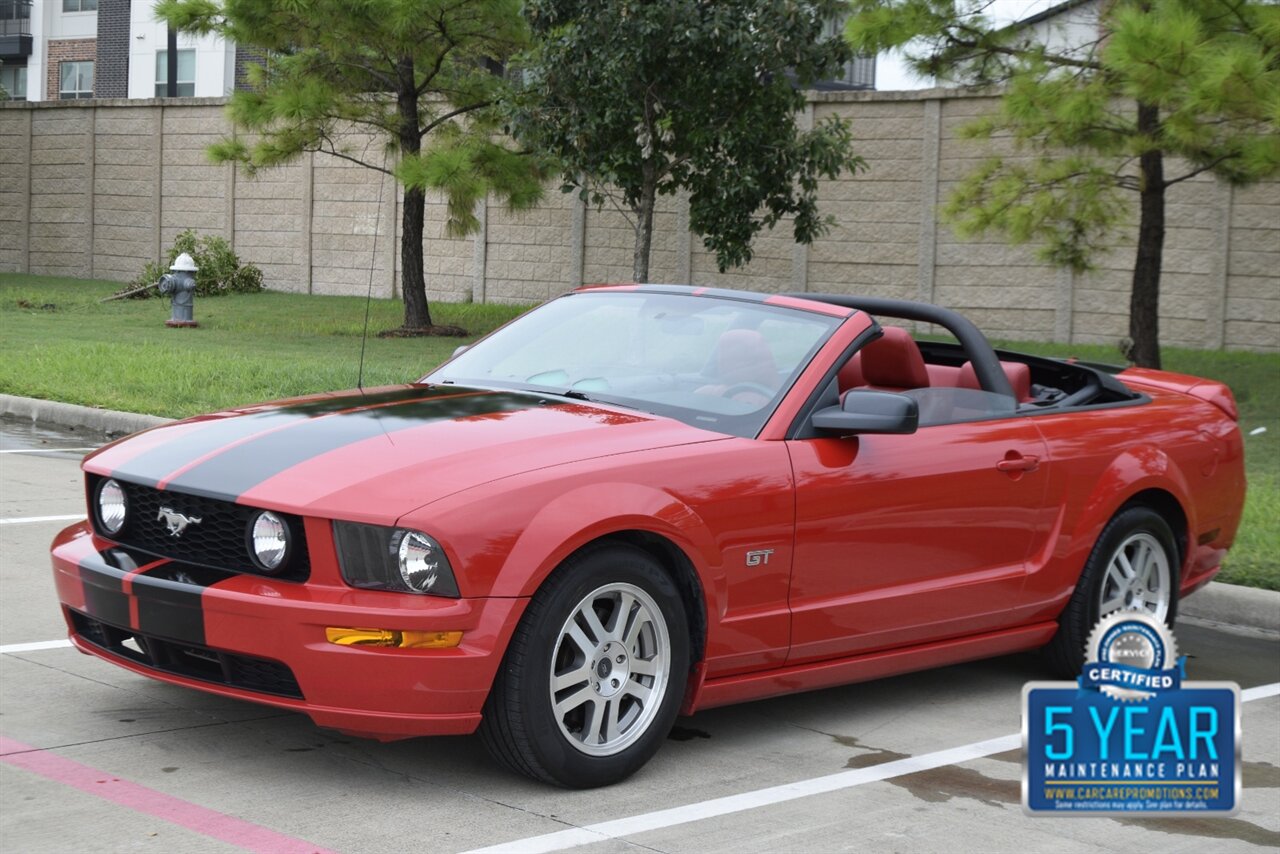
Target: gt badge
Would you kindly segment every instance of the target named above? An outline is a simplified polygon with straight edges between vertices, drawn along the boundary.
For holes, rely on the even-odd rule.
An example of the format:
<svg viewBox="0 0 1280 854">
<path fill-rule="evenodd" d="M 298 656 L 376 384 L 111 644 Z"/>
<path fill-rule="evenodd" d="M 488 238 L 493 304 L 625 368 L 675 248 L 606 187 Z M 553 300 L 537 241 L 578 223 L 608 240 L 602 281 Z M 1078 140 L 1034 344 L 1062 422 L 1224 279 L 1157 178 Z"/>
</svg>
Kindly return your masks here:
<svg viewBox="0 0 1280 854">
<path fill-rule="evenodd" d="M 178 512 L 169 507 L 162 506 L 159 510 L 157 521 L 164 521 L 170 536 L 177 538 L 191 525 L 202 523 L 202 517 L 188 516 Z"/>
<path fill-rule="evenodd" d="M 746 566 L 753 567 L 763 564 L 768 565 L 770 556 L 774 553 L 774 549 L 765 549 L 763 550 L 755 550 L 746 552 Z"/>
</svg>

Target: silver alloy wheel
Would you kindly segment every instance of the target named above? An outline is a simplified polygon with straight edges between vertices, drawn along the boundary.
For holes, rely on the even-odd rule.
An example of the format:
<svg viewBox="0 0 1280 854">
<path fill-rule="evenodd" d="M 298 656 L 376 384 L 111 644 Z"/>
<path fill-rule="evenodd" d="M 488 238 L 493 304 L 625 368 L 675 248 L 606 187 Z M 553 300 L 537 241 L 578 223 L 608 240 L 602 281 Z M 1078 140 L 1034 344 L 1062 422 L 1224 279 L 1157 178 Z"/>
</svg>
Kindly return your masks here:
<svg viewBox="0 0 1280 854">
<path fill-rule="evenodd" d="M 1114 552 L 1106 568 L 1099 596 L 1099 617 L 1122 608 L 1143 610 L 1161 620 L 1167 619 L 1172 598 L 1172 577 L 1168 555 L 1158 539 L 1149 533 L 1139 531 L 1128 536 Z"/>
<path fill-rule="evenodd" d="M 610 583 L 595 590 L 579 601 L 562 627 L 552 657 L 548 689 L 554 717 L 564 738 L 576 749 L 592 756 L 611 756 L 623 751 L 646 732 L 665 696 L 670 678 L 671 640 L 663 614 L 653 598 L 641 588 L 627 583 Z"/>
</svg>

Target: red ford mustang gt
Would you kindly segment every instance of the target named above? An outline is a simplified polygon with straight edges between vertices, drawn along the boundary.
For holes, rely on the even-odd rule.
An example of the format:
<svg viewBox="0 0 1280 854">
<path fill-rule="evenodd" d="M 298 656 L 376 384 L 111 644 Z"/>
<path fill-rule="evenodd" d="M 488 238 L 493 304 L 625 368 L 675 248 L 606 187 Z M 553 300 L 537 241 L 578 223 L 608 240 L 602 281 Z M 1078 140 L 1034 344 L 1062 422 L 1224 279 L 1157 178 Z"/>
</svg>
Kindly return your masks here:
<svg viewBox="0 0 1280 854">
<path fill-rule="evenodd" d="M 1044 646 L 1057 669 L 1078 673 L 1087 631 L 1103 612 L 1137 607 L 1172 622 L 1179 600 L 1214 576 L 1238 528 L 1245 488 L 1235 402 L 1226 386 L 1193 377 L 996 352 L 967 319 L 931 305 L 849 296 L 774 296 L 675 286 L 585 288 L 526 313 L 414 384 L 293 399 L 189 419 L 122 439 L 85 459 L 89 521 L 65 529 L 53 543 L 54 578 L 73 642 L 82 651 L 158 680 L 307 713 L 318 725 L 380 739 L 477 731 L 504 764 L 541 780 L 583 788 L 621 780 L 648 761 L 680 713 Z M 931 324 L 951 332 L 952 342 L 915 341 L 903 324 Z"/>
</svg>

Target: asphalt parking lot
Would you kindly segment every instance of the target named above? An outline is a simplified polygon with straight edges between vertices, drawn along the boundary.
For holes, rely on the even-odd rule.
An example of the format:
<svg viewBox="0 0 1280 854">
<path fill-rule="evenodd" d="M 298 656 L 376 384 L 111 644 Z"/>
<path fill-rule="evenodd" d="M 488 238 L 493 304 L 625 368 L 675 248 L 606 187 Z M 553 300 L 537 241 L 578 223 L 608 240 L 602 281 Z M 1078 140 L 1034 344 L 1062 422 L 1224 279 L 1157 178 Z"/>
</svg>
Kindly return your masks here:
<svg viewBox="0 0 1280 854">
<path fill-rule="evenodd" d="M 1193 680 L 1232 680 L 1244 687 L 1244 806 L 1235 818 L 1027 818 L 1020 807 L 1019 700 L 1023 683 L 1046 676 L 1035 655 L 1019 655 L 707 712 L 682 720 L 657 758 L 625 784 L 583 793 L 559 790 L 511 776 L 492 763 L 476 738 L 424 738 L 381 745 L 318 729 L 303 716 L 160 684 L 80 654 L 67 646 L 49 569 L 46 547 L 57 530 L 84 514 L 78 459 L 100 440 L 0 421 L 0 843 L 5 851 L 412 851 L 743 852 L 758 851 L 1246 851 L 1280 847 L 1280 638 L 1259 632 L 1180 624 L 1176 634 Z"/>
</svg>

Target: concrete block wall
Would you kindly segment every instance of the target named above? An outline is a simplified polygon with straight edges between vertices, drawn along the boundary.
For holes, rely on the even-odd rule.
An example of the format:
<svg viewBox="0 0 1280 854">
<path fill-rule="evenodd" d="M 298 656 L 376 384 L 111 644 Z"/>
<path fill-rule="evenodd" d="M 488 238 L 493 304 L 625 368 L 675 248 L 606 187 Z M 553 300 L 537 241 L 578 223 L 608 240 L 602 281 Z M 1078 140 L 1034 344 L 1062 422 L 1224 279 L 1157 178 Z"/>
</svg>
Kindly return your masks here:
<svg viewBox="0 0 1280 854">
<path fill-rule="evenodd" d="M 1070 334 L 1055 336 L 1055 320 L 1071 282 L 1066 276 L 1042 264 L 1036 257 L 1036 245 L 1009 246 L 993 234 L 973 239 L 962 238 L 931 216 L 927 218 L 923 228 L 933 230 L 933 281 L 921 286 L 920 298 L 938 302 L 965 313 L 989 335 L 996 338 L 1045 340 L 1057 337 L 1070 338 Z M 924 142 L 936 137 L 936 168 L 920 173 L 932 211 L 942 207 L 959 183 L 993 153 L 1012 154 L 1011 144 L 1005 139 L 993 140 L 991 146 L 979 146 L 960 138 L 962 128 L 993 107 L 992 100 L 966 98 L 950 100 L 926 100 L 922 106 Z M 928 258 L 921 263 L 927 274 Z"/>
<path fill-rule="evenodd" d="M 94 110 L 95 141 L 93 199 L 93 272 L 95 277 L 128 281 L 140 274 L 144 261 L 157 259 L 164 247 L 159 230 L 162 207 L 161 144 L 167 141 L 161 131 L 166 122 L 163 111 L 147 107 L 133 107 L 114 110 Z M 168 140 L 171 148 L 177 143 Z"/>
<path fill-rule="evenodd" d="M 27 241 L 27 261 L 30 270 L 57 276 L 92 277 L 94 273 L 94 210 L 95 156 L 94 111 L 90 109 L 34 111 L 31 115 L 30 187 Z"/>
<path fill-rule="evenodd" d="M 0 114 L 0 270 L 29 270 L 29 257 L 30 197 L 33 149 L 30 143 L 34 112 L 14 113 Z"/>
<path fill-rule="evenodd" d="M 401 191 L 391 178 L 321 153 L 250 177 L 243 169 L 208 162 L 207 146 L 232 132 L 221 99 L 0 103 L 0 270 L 130 280 L 149 261 L 165 257 L 175 235 L 185 228 L 226 236 L 243 258 L 262 267 L 269 288 L 304 293 L 399 297 Z M 1134 226 L 1118 228 L 1094 270 L 1077 276 L 1039 261 L 1035 246 L 1008 246 L 995 237 L 963 240 L 938 221 L 937 211 L 955 185 L 992 151 L 1013 152 L 1008 139 L 981 145 L 958 135 L 963 125 L 994 106 L 994 99 L 934 90 L 902 93 L 821 93 L 801 118 L 806 125 L 833 114 L 846 117 L 869 171 L 821 184 L 820 206 L 837 224 L 811 247 L 797 246 L 787 221 L 757 237 L 751 264 L 722 274 L 699 237 L 690 233 L 686 201 L 661 196 L 656 217 L 650 280 L 775 291 L 858 293 L 935 301 L 965 312 L 996 338 L 1114 343 L 1126 335 Z M 1280 180 L 1238 190 L 1205 175 L 1170 188 L 1160 334 L 1164 345 L 1280 351 Z M 428 296 L 435 299 L 536 303 L 583 283 L 630 281 L 634 233 L 627 217 L 608 202 L 600 208 L 558 191 L 557 181 L 536 209 L 513 214 L 492 198 L 478 205 L 479 233 L 461 238 L 447 234 L 444 198 L 428 194 L 424 243 Z M 352 152 L 379 151 L 372 138 L 351 139 Z"/>
<path fill-rule="evenodd" d="M 928 290 L 921 291 L 919 280 L 921 248 L 930 252 L 930 270 L 933 253 L 925 238 L 932 238 L 932 228 L 922 232 L 921 223 L 931 224 L 933 199 L 925 196 L 925 185 L 920 176 L 922 157 L 937 158 L 937 138 L 926 144 L 923 130 L 928 109 L 916 101 L 891 101 L 859 103 L 855 111 L 839 101 L 819 101 L 815 106 L 815 120 L 820 121 L 833 115 L 849 119 L 856 151 L 869 162 L 866 173 L 825 182 L 820 186 L 821 210 L 837 219 L 831 232 L 808 249 L 805 283 L 795 290 L 838 293 L 866 293 L 902 299 L 929 298 Z"/>
<path fill-rule="evenodd" d="M 1222 340 L 1230 347 L 1277 350 L 1277 322 L 1280 318 L 1280 195 L 1275 184 L 1238 189 L 1227 188 L 1230 218 L 1219 230 L 1225 234 L 1225 242 L 1228 248 L 1226 269 L 1224 274 L 1226 298 L 1222 321 Z"/>
</svg>

